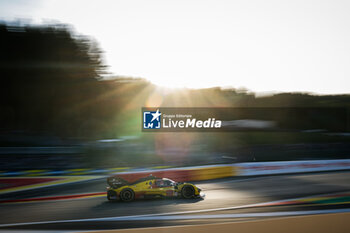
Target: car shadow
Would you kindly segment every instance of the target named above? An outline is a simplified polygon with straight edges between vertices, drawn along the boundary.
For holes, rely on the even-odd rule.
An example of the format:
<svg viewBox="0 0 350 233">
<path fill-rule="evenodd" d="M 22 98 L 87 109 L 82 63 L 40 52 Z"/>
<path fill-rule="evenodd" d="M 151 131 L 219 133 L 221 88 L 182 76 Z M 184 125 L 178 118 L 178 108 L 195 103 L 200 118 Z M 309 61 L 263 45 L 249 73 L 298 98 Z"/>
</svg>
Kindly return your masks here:
<svg viewBox="0 0 350 233">
<path fill-rule="evenodd" d="M 93 209 L 97 210 L 102 209 L 104 210 L 109 209 L 113 209 L 117 208 L 120 210 L 121 208 L 130 209 L 130 210 L 135 208 L 139 209 L 140 208 L 146 208 L 148 209 L 153 208 L 170 207 L 176 205 L 174 206 L 181 204 L 191 204 L 200 202 L 204 200 L 203 196 L 196 198 L 192 199 L 170 198 L 164 198 L 142 199 L 138 199 L 131 202 L 124 202 L 117 200 L 109 201 L 107 200 L 93 207 Z"/>
</svg>

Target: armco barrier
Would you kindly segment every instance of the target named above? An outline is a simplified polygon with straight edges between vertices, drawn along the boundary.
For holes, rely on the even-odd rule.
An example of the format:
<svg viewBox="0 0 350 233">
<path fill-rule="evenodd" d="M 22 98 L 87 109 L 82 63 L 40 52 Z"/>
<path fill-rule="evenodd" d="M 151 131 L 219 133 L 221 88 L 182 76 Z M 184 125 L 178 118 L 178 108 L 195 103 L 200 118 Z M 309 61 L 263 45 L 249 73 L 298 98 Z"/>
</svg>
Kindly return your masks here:
<svg viewBox="0 0 350 233">
<path fill-rule="evenodd" d="M 153 176 L 160 177 L 164 177 L 175 180 L 179 182 L 187 181 L 190 180 L 190 170 L 184 169 L 166 169 L 162 170 L 149 170 L 138 172 L 131 171 L 127 172 L 118 173 L 114 174 L 117 175 L 122 178 L 130 182 L 136 181 L 140 178 L 152 175 Z"/>
<path fill-rule="evenodd" d="M 196 168 L 190 171 L 191 175 L 191 177 L 190 175 L 191 180 L 195 181 L 204 180 L 208 180 L 222 178 L 234 176 L 234 166 L 213 166 L 215 167 L 210 167 Z"/>
<path fill-rule="evenodd" d="M 113 175 L 117 175 L 131 182 L 143 177 L 151 175 L 159 177 L 166 177 L 180 182 L 185 181 L 195 181 L 215 179 L 236 176 L 248 176 L 267 175 L 293 173 L 316 172 L 323 171 L 346 170 L 350 170 L 350 159 L 344 159 L 342 160 L 319 160 L 297 161 L 271 162 L 261 162 L 243 163 L 214 165 L 187 167 L 175 168 L 162 168 L 156 167 L 143 169 L 123 168 L 99 169 L 74 169 L 58 171 L 33 170 L 27 171 L 10 171 L 0 172 L 0 176 L 4 177 L 15 176 L 54 176 L 61 175 L 65 176 L 84 175 L 101 175 L 106 176 Z"/>
<path fill-rule="evenodd" d="M 172 168 L 157 170 L 148 170 L 140 172 L 129 171 L 120 173 L 115 174 L 128 180 L 133 181 L 137 179 L 151 174 L 158 177 L 167 177 L 176 181 L 195 181 L 215 179 L 236 176 L 246 176 L 269 175 L 277 174 L 300 173 L 325 171 L 344 170 L 350 170 L 350 159 L 343 160 L 318 160 L 296 161 L 270 162 L 237 163 L 235 164 L 217 165 L 190 167 L 176 168 Z"/>
<path fill-rule="evenodd" d="M 318 160 L 296 161 L 272 162 L 264 162 L 242 163 L 238 163 L 234 165 L 237 169 L 237 176 L 249 176 L 264 175 L 281 174 L 294 173 L 315 172 L 324 171 L 345 170 L 350 169 L 350 159 L 345 159 L 341 160 Z"/>
<path fill-rule="evenodd" d="M 229 177 L 233 176 L 235 168 L 231 165 L 211 165 L 207 166 L 190 167 L 178 168 L 172 168 L 157 170 L 134 171 L 130 171 L 118 173 L 115 174 L 130 182 L 136 181 L 139 178 L 151 175 L 158 177 L 166 177 L 174 180 L 179 182 L 186 181 L 194 181 L 215 179 Z"/>
</svg>

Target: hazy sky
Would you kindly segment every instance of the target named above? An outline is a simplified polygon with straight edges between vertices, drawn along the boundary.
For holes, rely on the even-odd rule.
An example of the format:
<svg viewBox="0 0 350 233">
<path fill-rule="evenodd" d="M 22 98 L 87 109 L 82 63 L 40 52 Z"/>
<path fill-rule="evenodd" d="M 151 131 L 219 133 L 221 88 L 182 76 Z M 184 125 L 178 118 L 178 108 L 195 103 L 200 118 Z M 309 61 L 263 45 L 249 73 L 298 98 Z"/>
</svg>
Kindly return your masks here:
<svg viewBox="0 0 350 233">
<path fill-rule="evenodd" d="M 201 87 L 220 86 L 245 87 L 253 91 L 263 92 L 268 91 L 304 91 L 320 93 L 350 93 L 350 1 L 328 0 L 291 0 L 287 1 L 255 0 L 126 0 L 97 1 L 51 0 L 12 0 L 6 1 L 0 0 L 0 18 L 5 19 L 23 18 L 34 19 L 36 23 L 44 19 L 54 19 L 64 23 L 72 24 L 79 33 L 90 35 L 97 39 L 105 53 L 106 61 L 111 71 L 118 75 L 146 78 L 157 84 L 173 87 Z"/>
</svg>

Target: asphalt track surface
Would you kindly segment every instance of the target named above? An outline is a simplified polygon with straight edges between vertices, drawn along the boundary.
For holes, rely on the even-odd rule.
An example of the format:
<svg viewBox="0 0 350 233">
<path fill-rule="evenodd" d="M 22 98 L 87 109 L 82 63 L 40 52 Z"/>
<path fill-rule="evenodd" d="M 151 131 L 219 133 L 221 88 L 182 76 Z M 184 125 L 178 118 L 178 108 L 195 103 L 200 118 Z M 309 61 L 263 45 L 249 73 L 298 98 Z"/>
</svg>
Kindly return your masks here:
<svg viewBox="0 0 350 233">
<path fill-rule="evenodd" d="M 346 171 L 335 172 L 283 175 L 242 178 L 235 178 L 215 180 L 203 182 L 194 182 L 205 192 L 205 197 L 191 200 L 174 199 L 138 200 L 130 203 L 116 202 L 108 202 L 105 196 L 100 193 L 105 191 L 106 185 L 105 178 L 77 183 L 61 185 L 14 193 L 0 195 L 0 201 L 31 198 L 38 198 L 50 196 L 60 196 L 93 193 L 97 194 L 80 198 L 57 200 L 45 200 L 29 202 L 0 203 L 0 230 L 70 230 L 119 229 L 142 227 L 165 226 L 224 222 L 245 221 L 282 216 L 293 216 L 299 213 L 310 214 L 321 213 L 329 210 L 335 212 L 350 212 L 349 195 L 335 203 L 313 203 L 312 198 L 325 195 L 343 195 L 350 192 L 350 172 Z M 308 198 L 306 202 L 294 203 L 294 199 L 298 200 Z"/>
</svg>

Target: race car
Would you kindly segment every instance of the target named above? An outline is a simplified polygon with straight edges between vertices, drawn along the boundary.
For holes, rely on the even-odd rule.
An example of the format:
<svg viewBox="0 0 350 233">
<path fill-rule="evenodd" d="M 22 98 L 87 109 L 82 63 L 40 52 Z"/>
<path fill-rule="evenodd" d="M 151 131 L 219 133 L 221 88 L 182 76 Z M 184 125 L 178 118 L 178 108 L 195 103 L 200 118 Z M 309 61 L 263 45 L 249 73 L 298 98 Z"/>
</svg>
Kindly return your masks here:
<svg viewBox="0 0 350 233">
<path fill-rule="evenodd" d="M 130 183 L 125 180 L 121 178 L 116 176 L 107 178 L 107 183 L 110 185 L 107 188 L 107 200 L 120 200 L 126 202 L 132 201 L 136 199 L 145 198 L 170 197 L 179 197 L 187 199 L 201 197 L 200 193 L 201 189 L 194 185 L 190 183 L 178 182 L 165 178 L 158 178 L 151 175 L 147 177 L 142 178 L 134 182 Z"/>
</svg>

